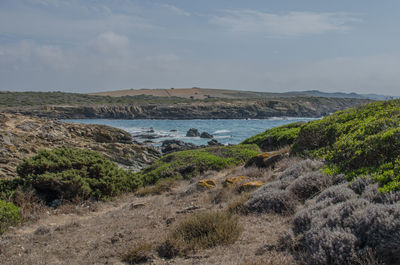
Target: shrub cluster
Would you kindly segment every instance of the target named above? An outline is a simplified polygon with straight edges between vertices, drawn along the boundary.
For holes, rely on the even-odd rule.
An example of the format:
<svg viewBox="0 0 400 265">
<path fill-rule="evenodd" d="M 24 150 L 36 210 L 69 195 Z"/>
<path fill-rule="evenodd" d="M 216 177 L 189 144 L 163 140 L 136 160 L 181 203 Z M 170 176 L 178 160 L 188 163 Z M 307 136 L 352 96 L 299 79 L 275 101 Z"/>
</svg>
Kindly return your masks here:
<svg viewBox="0 0 400 265">
<path fill-rule="evenodd" d="M 253 136 L 243 141 L 242 144 L 257 144 L 262 150 L 267 151 L 271 151 L 279 149 L 292 144 L 296 139 L 301 127 L 305 122 L 297 122 L 270 129 L 268 129 L 264 132 Z"/>
<path fill-rule="evenodd" d="M 374 249 L 377 260 L 386 264 L 395 264 L 400 258 L 400 208 L 399 204 L 385 204 L 375 203 L 362 198 L 362 197 L 343 185 L 331 187 L 328 193 L 321 194 L 311 204 L 300 211 L 295 216 L 293 222 L 294 226 L 293 230 L 298 237 L 302 239 L 300 242 L 307 254 L 307 259 L 310 264 L 355 264 L 357 258 L 370 249 Z"/>
<path fill-rule="evenodd" d="M 229 167 L 245 163 L 249 159 L 259 153 L 259 148 L 255 145 L 239 145 L 235 146 L 224 146 L 210 147 L 201 149 L 182 151 L 169 154 L 156 161 L 153 165 L 138 173 L 137 174 L 138 178 L 143 179 L 147 183 L 152 184 L 159 180 L 164 178 L 179 179 L 189 179 L 209 170 L 220 170 Z"/>
<path fill-rule="evenodd" d="M 27 185 L 31 185 L 43 199 L 49 202 L 58 199 L 62 199 L 71 200 L 78 197 L 86 199 L 91 197 L 97 199 L 106 199 L 119 194 L 124 191 L 132 191 L 139 187 L 142 183 L 141 179 L 136 176 L 131 172 L 121 169 L 114 163 L 94 151 L 68 148 L 60 148 L 49 151 L 43 150 L 33 157 L 26 159 L 18 166 L 17 171 L 18 175 L 24 180 Z"/>
<path fill-rule="evenodd" d="M 18 224 L 21 220 L 19 210 L 19 208 L 13 204 L 5 201 L 4 200 L 0 200 L 0 235 L 4 232 L 7 227 L 12 226 Z"/>
<path fill-rule="evenodd" d="M 320 120 L 312 121 L 302 126 L 292 148 L 293 152 L 310 155 L 314 157 L 322 158 L 329 163 L 331 172 L 336 173 L 345 173 L 350 180 L 360 176 L 372 175 L 373 179 L 379 183 L 381 187 L 381 191 L 387 192 L 400 190 L 400 100 L 389 100 L 391 101 L 377 102 L 355 108 L 337 112 Z"/>
<path fill-rule="evenodd" d="M 323 166 L 321 162 L 307 159 L 291 165 L 282 172 L 281 173 L 276 181 L 271 182 L 263 186 L 251 194 L 249 199 L 245 204 L 246 209 L 251 212 L 266 213 L 293 214 L 300 202 L 312 197 L 333 183 L 332 177 L 322 173 L 318 170 Z"/>
</svg>

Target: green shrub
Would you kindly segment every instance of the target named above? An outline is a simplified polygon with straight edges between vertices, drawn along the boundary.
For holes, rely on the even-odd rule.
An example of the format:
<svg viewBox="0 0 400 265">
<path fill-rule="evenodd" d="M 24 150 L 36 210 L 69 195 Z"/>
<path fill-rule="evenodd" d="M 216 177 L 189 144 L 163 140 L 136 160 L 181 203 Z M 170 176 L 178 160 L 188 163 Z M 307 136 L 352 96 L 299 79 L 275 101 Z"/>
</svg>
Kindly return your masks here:
<svg viewBox="0 0 400 265">
<path fill-rule="evenodd" d="M 160 179 L 166 178 L 175 179 L 188 179 L 196 176 L 208 170 L 220 170 L 229 167 L 245 163 L 249 159 L 259 153 L 259 148 L 255 145 L 238 145 L 236 146 L 225 146 L 211 147 L 200 149 L 183 151 L 172 153 L 162 157 L 151 166 L 136 174 L 138 178 L 143 179 L 144 183 L 149 184 L 153 184 Z"/>
<path fill-rule="evenodd" d="M 119 169 L 117 165 L 94 151 L 68 148 L 60 148 L 49 151 L 43 150 L 36 155 L 23 161 L 17 168 L 17 173 L 28 185 L 32 185 L 46 201 L 51 201 L 55 199 L 65 199 L 70 200 L 78 197 L 85 199 L 92 197 L 96 199 L 107 199 L 113 196 L 119 195 L 122 191 L 132 191 L 139 187 L 142 183 L 134 174 L 123 169 Z"/>
<path fill-rule="evenodd" d="M 0 199 L 10 200 L 14 195 L 17 190 L 17 188 L 23 185 L 23 181 L 19 178 L 15 178 L 11 179 L 0 179 Z"/>
<path fill-rule="evenodd" d="M 359 176 L 371 175 L 381 186 L 380 190 L 386 192 L 400 190 L 400 100 L 389 100 L 391 101 L 376 102 L 355 108 L 337 112 L 332 115 L 319 120 L 309 122 L 301 127 L 300 131 L 292 147 L 292 152 L 295 153 L 321 158 L 328 162 L 330 168 L 325 171 L 335 173 L 345 173 L 349 180 Z"/>
<path fill-rule="evenodd" d="M 21 221 L 20 218 L 19 208 L 13 204 L 2 200 L 0 200 L 0 234 L 4 233 L 7 227 L 18 224 Z"/>
<path fill-rule="evenodd" d="M 256 144 L 262 149 L 266 151 L 271 151 L 279 149 L 285 146 L 293 144 L 293 143 L 297 136 L 300 130 L 300 127 L 305 123 L 301 122 L 293 123 L 273 128 L 272 129 L 268 129 L 264 132 L 253 136 L 243 141 L 242 144 Z"/>
</svg>

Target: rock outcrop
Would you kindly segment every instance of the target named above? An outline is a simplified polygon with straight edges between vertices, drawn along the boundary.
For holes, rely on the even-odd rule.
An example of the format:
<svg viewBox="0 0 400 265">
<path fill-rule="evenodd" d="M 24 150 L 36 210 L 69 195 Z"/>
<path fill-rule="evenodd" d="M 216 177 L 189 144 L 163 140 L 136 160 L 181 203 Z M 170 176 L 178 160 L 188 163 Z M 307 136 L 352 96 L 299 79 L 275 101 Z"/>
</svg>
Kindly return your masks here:
<svg viewBox="0 0 400 265">
<path fill-rule="evenodd" d="M 211 139 L 213 138 L 213 136 L 207 132 L 203 132 L 200 134 L 200 138 L 204 138 Z"/>
<path fill-rule="evenodd" d="M 135 171 L 139 170 L 155 161 L 161 154 L 155 148 L 138 144 L 134 142 L 131 135 L 123 130 L 103 125 L 88 125 L 82 124 L 66 123 L 51 119 L 45 119 L 32 117 L 16 114 L 5 114 L 0 113 L 0 178 L 16 177 L 16 167 L 24 158 L 34 155 L 41 149 L 49 149 L 59 147 L 65 147 L 84 148 L 96 151 L 101 153 L 111 160 L 117 163 L 121 166 Z"/>
<path fill-rule="evenodd" d="M 279 98 L 252 100 L 238 100 L 232 101 L 210 102 L 179 103 L 169 104 L 165 103 L 155 104 L 131 105 L 132 104 L 108 105 L 66 106 L 49 106 L 17 107 L 4 109 L 4 111 L 43 117 L 65 119 L 93 118 L 104 119 L 202 119 L 261 119 L 273 117 L 282 117 L 286 116 L 295 117 L 320 117 L 334 112 L 340 110 L 368 102 L 367 100 L 340 98 L 293 97 Z"/>
<path fill-rule="evenodd" d="M 199 147 L 195 145 L 195 144 L 183 142 L 184 141 L 174 140 L 166 140 L 162 142 L 161 151 L 164 154 L 166 154 L 179 151 L 195 149 Z"/>
<path fill-rule="evenodd" d="M 187 131 L 186 136 L 187 137 L 199 137 L 200 135 L 199 131 L 197 130 L 199 129 L 191 128 Z"/>
</svg>

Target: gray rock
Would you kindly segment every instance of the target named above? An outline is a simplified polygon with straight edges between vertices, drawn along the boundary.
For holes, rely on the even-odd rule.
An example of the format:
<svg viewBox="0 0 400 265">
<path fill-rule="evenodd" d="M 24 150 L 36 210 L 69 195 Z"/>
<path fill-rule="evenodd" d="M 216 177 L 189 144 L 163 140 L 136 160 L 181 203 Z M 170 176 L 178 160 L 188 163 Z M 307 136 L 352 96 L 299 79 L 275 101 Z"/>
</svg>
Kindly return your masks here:
<svg viewBox="0 0 400 265">
<path fill-rule="evenodd" d="M 199 129 L 191 128 L 187 131 L 186 136 L 187 137 L 199 137 L 200 135 L 199 131 L 197 130 Z"/>
<path fill-rule="evenodd" d="M 200 136 L 200 138 L 206 138 L 211 139 L 214 137 L 212 135 L 207 132 L 202 132 Z"/>
<path fill-rule="evenodd" d="M 209 144 L 207 145 L 212 146 L 223 146 L 223 144 L 219 143 L 217 140 L 213 139 L 207 143 Z"/>
<path fill-rule="evenodd" d="M 179 151 L 195 149 L 199 147 L 195 145 L 195 144 L 183 142 L 184 141 L 174 140 L 166 140 L 162 142 L 161 150 L 163 154 L 166 154 Z"/>
</svg>

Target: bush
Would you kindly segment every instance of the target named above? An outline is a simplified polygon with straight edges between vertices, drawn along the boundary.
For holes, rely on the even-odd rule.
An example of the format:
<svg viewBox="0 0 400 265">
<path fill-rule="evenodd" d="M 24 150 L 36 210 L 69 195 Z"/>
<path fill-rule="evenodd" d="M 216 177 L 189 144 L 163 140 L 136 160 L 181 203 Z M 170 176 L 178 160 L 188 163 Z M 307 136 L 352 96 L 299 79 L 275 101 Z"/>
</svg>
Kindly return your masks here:
<svg viewBox="0 0 400 265">
<path fill-rule="evenodd" d="M 12 226 L 18 224 L 21 220 L 20 218 L 19 207 L 18 207 L 11 203 L 6 202 L 2 200 L 0 200 L 0 234 L 4 233 L 5 230 L 10 226 Z"/>
<path fill-rule="evenodd" d="M 37 191 L 39 195 L 49 202 L 58 199 L 62 199 L 71 200 L 75 198 L 81 198 L 86 199 L 90 197 L 97 199 L 106 199 L 118 195 L 122 192 L 135 190 L 143 183 L 137 176 L 125 170 L 119 169 L 117 165 L 94 151 L 68 148 L 60 148 L 49 151 L 43 150 L 33 157 L 26 159 L 18 166 L 17 171 L 19 175 L 28 185 L 32 185 Z"/>
<path fill-rule="evenodd" d="M 188 216 L 173 229 L 166 240 L 159 248 L 159 253 L 161 252 L 166 256 L 170 257 L 185 250 L 191 250 L 211 248 L 220 245 L 225 245 L 234 243 L 238 238 L 242 231 L 241 227 L 236 216 L 223 211 L 205 211 L 203 212 L 195 213 Z M 177 243 L 175 242 L 181 242 L 181 244 Z"/>
<path fill-rule="evenodd" d="M 146 243 L 140 243 L 136 245 L 130 250 L 130 251 L 123 256 L 123 261 L 128 263 L 131 264 L 137 264 L 144 263 L 150 260 L 151 259 L 150 254 L 151 249 L 152 251 L 152 247 L 150 244 Z"/>
<path fill-rule="evenodd" d="M 323 164 L 322 162 L 314 160 L 306 159 L 299 162 L 295 163 L 294 163 L 283 171 L 278 179 L 282 180 L 287 181 L 292 181 L 305 174 L 311 172 L 316 171 L 322 168 Z"/>
<path fill-rule="evenodd" d="M 332 177 L 320 172 L 312 172 L 304 175 L 298 178 L 291 183 L 287 188 L 291 192 L 295 195 L 302 200 L 305 200 L 310 198 L 321 192 L 323 190 L 332 185 Z"/>
<path fill-rule="evenodd" d="M 293 219 L 293 231 L 300 240 L 301 249 L 305 250 L 304 256 L 308 264 L 359 264 L 360 257 L 371 260 L 370 256 L 366 255 L 370 249 L 374 250 L 373 259 L 382 264 L 395 264 L 400 258 L 400 208 L 398 204 L 400 197 L 397 193 L 385 194 L 379 194 L 376 186 L 368 186 L 364 189 L 359 187 L 363 186 L 369 181 L 361 180 L 353 186 L 354 190 L 359 191 L 363 190 L 361 194 L 355 193 L 344 184 L 331 187 L 312 200 L 308 201 L 308 206 L 297 212 Z M 372 200 L 366 200 L 365 192 L 370 194 L 373 188 L 376 190 L 372 194 L 378 195 Z"/>
<path fill-rule="evenodd" d="M 350 199 L 354 198 L 356 195 L 352 190 L 348 188 L 348 184 L 343 184 L 339 185 L 336 185 L 329 188 L 325 190 L 319 195 L 316 198 L 316 202 L 320 202 L 325 200 L 329 200 L 333 203 L 335 204 L 336 203 L 343 202 Z"/>
<path fill-rule="evenodd" d="M 151 186 L 146 186 L 140 189 L 136 192 L 136 195 L 140 196 L 155 195 L 159 195 L 164 193 L 169 192 L 177 185 L 176 180 L 172 179 L 164 179 L 160 180 L 155 184 Z"/>
<path fill-rule="evenodd" d="M 330 164 L 330 170 L 335 173 L 344 173 L 351 180 L 357 177 L 371 175 L 374 181 L 378 182 L 381 187 L 381 191 L 387 192 L 400 190 L 400 100 L 389 100 L 391 101 L 376 102 L 363 106 L 343 111 L 342 110 L 320 120 L 312 121 L 302 126 L 298 135 L 293 145 L 292 152 L 319 158 L 323 159 Z"/>
<path fill-rule="evenodd" d="M 270 129 L 268 129 L 264 132 L 253 136 L 243 141 L 242 144 L 256 144 L 263 150 L 268 151 L 272 151 L 285 147 L 283 146 L 291 145 L 296 139 L 301 127 L 305 122 L 297 122 Z"/>
<path fill-rule="evenodd" d="M 255 145 L 238 145 L 236 146 L 225 146 L 211 147 L 200 149 L 183 151 L 172 153 L 162 157 L 151 166 L 136 174 L 138 178 L 143 179 L 146 184 L 153 184 L 163 178 L 180 179 L 182 178 L 189 179 L 209 170 L 219 170 L 241 164 L 244 164 L 247 160 L 259 153 L 259 148 Z"/>
<path fill-rule="evenodd" d="M 247 209 L 251 212 L 266 213 L 293 214 L 298 204 L 298 200 L 291 192 L 284 190 L 267 189 L 263 187 L 251 194 L 249 199 L 245 205 Z"/>
</svg>

